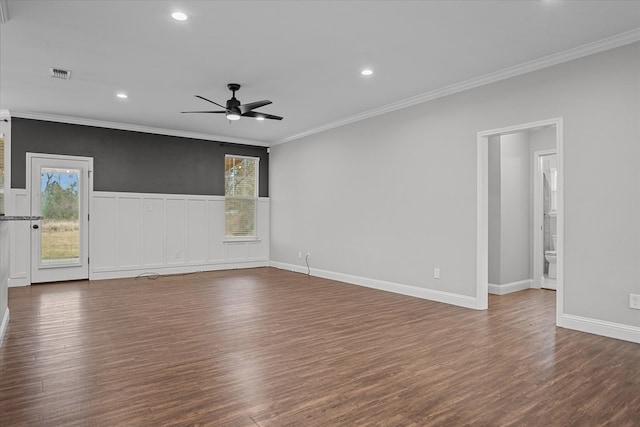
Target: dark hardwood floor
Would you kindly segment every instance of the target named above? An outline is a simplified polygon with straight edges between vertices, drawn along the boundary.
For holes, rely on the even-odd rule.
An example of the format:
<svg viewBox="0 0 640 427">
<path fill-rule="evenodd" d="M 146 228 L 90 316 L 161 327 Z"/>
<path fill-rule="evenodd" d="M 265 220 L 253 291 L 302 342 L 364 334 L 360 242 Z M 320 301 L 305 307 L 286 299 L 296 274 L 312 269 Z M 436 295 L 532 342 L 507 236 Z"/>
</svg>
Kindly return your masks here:
<svg viewBox="0 0 640 427">
<path fill-rule="evenodd" d="M 476 311 L 273 269 L 262 268 L 164 277 L 37 285 L 9 290 L 11 320 L 0 350 L 0 426 L 122 426 L 201 425 L 246 427 L 291 426 L 640 426 L 640 345 L 554 327 L 555 292 L 533 289 L 504 296 L 490 296 L 490 311 Z"/>
</svg>

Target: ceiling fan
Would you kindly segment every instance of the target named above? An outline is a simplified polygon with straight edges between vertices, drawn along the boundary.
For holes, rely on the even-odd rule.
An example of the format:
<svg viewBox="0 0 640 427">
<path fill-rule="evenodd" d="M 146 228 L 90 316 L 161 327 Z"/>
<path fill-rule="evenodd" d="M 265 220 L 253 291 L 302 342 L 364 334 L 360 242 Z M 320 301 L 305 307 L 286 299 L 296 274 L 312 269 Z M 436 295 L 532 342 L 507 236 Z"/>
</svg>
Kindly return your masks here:
<svg viewBox="0 0 640 427">
<path fill-rule="evenodd" d="M 195 95 L 196 97 L 216 105 L 224 109 L 225 110 L 203 111 L 184 111 L 181 113 L 215 113 L 226 114 L 226 118 L 233 121 L 238 120 L 242 117 L 252 117 L 261 120 L 267 119 L 278 120 L 282 120 L 283 117 L 255 111 L 254 110 L 261 107 L 273 103 L 269 100 L 265 100 L 242 104 L 235 98 L 235 92 L 239 90 L 242 85 L 235 83 L 230 83 L 226 86 L 232 91 L 232 98 L 226 101 L 226 106 L 224 106 L 199 95 Z"/>
</svg>

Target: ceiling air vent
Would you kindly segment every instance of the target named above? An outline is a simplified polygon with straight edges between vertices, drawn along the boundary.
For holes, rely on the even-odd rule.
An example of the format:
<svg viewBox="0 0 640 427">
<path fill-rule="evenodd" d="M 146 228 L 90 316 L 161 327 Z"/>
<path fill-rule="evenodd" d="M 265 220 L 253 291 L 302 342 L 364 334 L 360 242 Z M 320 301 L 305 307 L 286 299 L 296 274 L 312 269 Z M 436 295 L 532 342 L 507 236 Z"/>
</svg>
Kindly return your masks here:
<svg viewBox="0 0 640 427">
<path fill-rule="evenodd" d="M 69 80 L 71 75 L 71 71 L 58 68 L 51 67 L 50 70 L 50 76 L 54 78 L 64 79 L 65 80 Z"/>
</svg>

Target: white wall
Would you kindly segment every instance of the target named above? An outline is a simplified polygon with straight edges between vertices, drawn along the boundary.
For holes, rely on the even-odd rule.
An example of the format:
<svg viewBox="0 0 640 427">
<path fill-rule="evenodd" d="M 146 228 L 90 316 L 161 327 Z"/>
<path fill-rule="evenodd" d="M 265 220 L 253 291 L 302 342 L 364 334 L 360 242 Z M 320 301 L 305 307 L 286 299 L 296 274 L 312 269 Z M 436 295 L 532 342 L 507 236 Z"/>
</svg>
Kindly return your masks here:
<svg viewBox="0 0 640 427">
<path fill-rule="evenodd" d="M 530 188 L 531 160 L 529 150 L 529 138 L 528 131 L 501 136 L 500 164 L 501 192 L 500 275 L 498 284 L 504 284 L 529 280 L 531 276 L 530 266 L 531 262 L 531 221 Z"/>
<path fill-rule="evenodd" d="M 502 290 L 496 289 L 494 285 L 509 285 L 510 292 L 530 287 L 531 271 L 531 194 L 531 158 L 528 131 L 489 138 L 488 177 L 489 181 L 488 252 L 490 292 L 502 294 L 507 292 L 506 287 Z"/>
<path fill-rule="evenodd" d="M 500 166 L 501 146 L 500 136 L 489 136 L 488 149 L 488 282 L 495 285 L 501 283 L 500 274 L 501 276 L 501 217 L 501 170 Z"/>
<path fill-rule="evenodd" d="M 312 265 L 317 271 L 338 273 L 354 281 L 379 280 L 408 287 L 476 298 L 476 132 L 558 117 L 564 118 L 564 186 L 565 192 L 564 313 L 600 325 L 625 328 L 640 339 L 640 312 L 628 308 L 628 293 L 640 293 L 640 143 L 640 43 L 633 44 L 365 120 L 271 148 L 271 259 L 278 265 L 299 268 L 304 261 L 297 258 L 298 250 L 313 250 Z M 441 268 L 441 279 L 433 279 L 433 267 Z"/>
</svg>

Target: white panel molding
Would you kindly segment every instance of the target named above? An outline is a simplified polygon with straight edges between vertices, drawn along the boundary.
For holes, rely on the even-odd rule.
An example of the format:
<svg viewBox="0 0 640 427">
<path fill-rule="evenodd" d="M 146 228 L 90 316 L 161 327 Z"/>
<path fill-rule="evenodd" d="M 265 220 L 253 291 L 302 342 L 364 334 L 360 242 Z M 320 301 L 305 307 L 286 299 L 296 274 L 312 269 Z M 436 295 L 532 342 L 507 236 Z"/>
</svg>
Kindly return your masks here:
<svg viewBox="0 0 640 427">
<path fill-rule="evenodd" d="M 640 343 L 640 327 L 636 327 L 628 325 L 605 321 L 579 316 L 567 314 L 563 314 L 558 323 L 558 326 L 565 328 L 579 331 L 608 337 L 636 343 Z"/>
<path fill-rule="evenodd" d="M 30 221 L 15 221 L 10 223 L 9 230 L 9 236 L 11 256 L 10 259 L 8 285 L 9 287 L 26 286 L 30 285 L 30 240 Z M 30 215 L 29 199 L 27 195 L 26 189 L 11 189 L 9 193 L 7 208 L 7 215 L 26 216 Z"/>
<path fill-rule="evenodd" d="M 206 134 L 145 126 L 114 122 L 96 120 L 92 119 L 40 113 L 12 110 L 9 114 L 13 117 L 45 121 L 73 124 L 138 132 L 153 134 L 188 138 L 193 139 L 235 143 L 255 146 L 268 147 L 269 143 L 264 141 L 210 134 Z"/>
<path fill-rule="evenodd" d="M 296 134 L 280 140 L 272 142 L 271 147 L 328 130 L 366 119 L 461 92 L 545 68 L 629 44 L 640 41 L 640 28 L 633 30 L 578 47 L 530 61 L 481 76 L 440 88 L 395 102 L 382 107 L 370 110 Z"/>
<path fill-rule="evenodd" d="M 525 280 L 517 281 L 509 283 L 503 284 L 498 284 L 488 283 L 488 291 L 490 294 L 503 295 L 527 289 L 531 288 L 532 282 L 533 282 L 530 278 Z"/>
<path fill-rule="evenodd" d="M 0 324 L 0 344 L 2 343 L 5 333 L 9 323 L 10 315 L 10 311 L 8 307 L 5 311 L 4 315 Z"/>
<path fill-rule="evenodd" d="M 358 276 L 318 269 L 314 268 L 309 268 L 310 275 L 323 278 L 390 292 L 463 307 L 475 309 L 479 309 L 478 302 L 475 297 L 468 296 L 447 292 L 406 285 Z M 306 274 L 308 270 L 306 266 L 300 266 L 292 264 L 270 261 L 269 266 L 276 268 Z"/>
<path fill-rule="evenodd" d="M 268 230 L 259 231 L 259 239 L 242 241 L 224 241 L 224 196 L 179 195 L 173 194 L 106 192 L 94 191 L 93 198 L 94 214 L 92 218 L 92 248 L 90 274 L 91 280 L 132 277 L 147 273 L 168 274 L 178 274 L 225 269 L 260 267 L 268 266 L 269 258 Z M 261 224 L 269 224 L 269 198 L 259 198 L 258 219 Z"/>
</svg>

